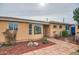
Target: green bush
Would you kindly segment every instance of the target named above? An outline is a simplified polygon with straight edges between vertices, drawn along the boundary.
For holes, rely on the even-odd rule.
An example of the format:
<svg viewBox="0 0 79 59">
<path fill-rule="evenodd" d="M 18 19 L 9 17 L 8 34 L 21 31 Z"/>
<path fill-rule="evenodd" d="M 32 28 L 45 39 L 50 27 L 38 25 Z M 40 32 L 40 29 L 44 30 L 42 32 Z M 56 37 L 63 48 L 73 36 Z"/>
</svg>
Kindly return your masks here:
<svg viewBox="0 0 79 59">
<path fill-rule="evenodd" d="M 41 40 L 43 44 L 47 44 L 48 42 L 47 37 L 45 37 Z"/>
<path fill-rule="evenodd" d="M 62 35 L 63 37 L 67 37 L 68 36 L 68 32 L 66 31 L 62 31 Z"/>
</svg>

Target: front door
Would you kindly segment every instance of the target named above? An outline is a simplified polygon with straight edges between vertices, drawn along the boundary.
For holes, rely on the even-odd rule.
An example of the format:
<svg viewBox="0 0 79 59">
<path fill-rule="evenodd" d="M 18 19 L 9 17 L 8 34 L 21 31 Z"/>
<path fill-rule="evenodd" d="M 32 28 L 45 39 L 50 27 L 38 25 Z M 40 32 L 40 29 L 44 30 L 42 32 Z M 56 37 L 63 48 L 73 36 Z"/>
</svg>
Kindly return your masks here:
<svg viewBox="0 0 79 59">
<path fill-rule="evenodd" d="M 44 25 L 43 29 L 43 33 L 45 37 L 48 37 L 49 35 L 49 25 Z"/>
</svg>

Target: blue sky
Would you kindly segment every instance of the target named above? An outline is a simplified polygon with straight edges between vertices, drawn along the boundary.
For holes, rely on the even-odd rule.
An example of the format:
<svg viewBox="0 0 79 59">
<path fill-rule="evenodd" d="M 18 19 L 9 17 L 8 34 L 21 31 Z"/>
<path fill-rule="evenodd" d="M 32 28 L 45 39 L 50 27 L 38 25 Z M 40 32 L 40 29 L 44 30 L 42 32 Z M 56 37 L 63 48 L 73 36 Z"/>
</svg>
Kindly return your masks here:
<svg viewBox="0 0 79 59">
<path fill-rule="evenodd" d="M 66 23 L 74 23 L 72 16 L 73 18 L 73 10 L 78 7 L 79 7 L 79 4 L 77 3 L 47 3 L 43 6 L 42 6 L 38 3 L 0 3 L 0 16 L 8 16 L 15 17 L 26 18 L 35 20 L 39 20 L 46 21 L 46 17 L 47 18 L 52 21 L 58 21 L 62 22 L 63 20 L 64 17 Z"/>
</svg>

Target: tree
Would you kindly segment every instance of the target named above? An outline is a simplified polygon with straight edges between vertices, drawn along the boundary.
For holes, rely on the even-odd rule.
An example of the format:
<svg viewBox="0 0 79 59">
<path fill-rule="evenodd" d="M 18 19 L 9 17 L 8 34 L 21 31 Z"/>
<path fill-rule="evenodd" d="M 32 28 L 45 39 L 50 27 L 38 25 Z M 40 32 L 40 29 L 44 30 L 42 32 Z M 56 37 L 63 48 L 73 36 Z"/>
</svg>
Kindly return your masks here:
<svg viewBox="0 0 79 59">
<path fill-rule="evenodd" d="M 77 20 L 78 26 L 79 24 L 79 7 L 77 8 L 73 11 L 73 17 L 76 22 Z"/>
<path fill-rule="evenodd" d="M 73 17 L 76 22 L 77 20 L 78 26 L 79 28 L 79 7 L 77 8 L 73 11 Z M 77 38 L 79 38 L 77 34 L 76 36 L 76 40 L 75 38 L 76 42 L 78 42 L 79 44 L 79 39 Z"/>
</svg>

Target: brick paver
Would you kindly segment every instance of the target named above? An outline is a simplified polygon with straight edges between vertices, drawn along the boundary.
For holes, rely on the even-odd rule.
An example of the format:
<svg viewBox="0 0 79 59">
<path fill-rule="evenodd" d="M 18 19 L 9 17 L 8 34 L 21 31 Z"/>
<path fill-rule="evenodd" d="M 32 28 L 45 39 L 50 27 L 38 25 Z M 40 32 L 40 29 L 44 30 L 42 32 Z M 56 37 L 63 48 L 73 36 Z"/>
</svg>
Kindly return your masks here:
<svg viewBox="0 0 79 59">
<path fill-rule="evenodd" d="M 72 52 L 76 51 L 78 49 L 78 45 L 73 44 L 68 42 L 66 42 L 59 40 L 51 38 L 47 39 L 50 40 L 50 41 L 55 43 L 57 44 L 44 48 L 40 49 L 26 53 L 22 54 L 25 55 L 67 55 L 71 53 Z"/>
</svg>

